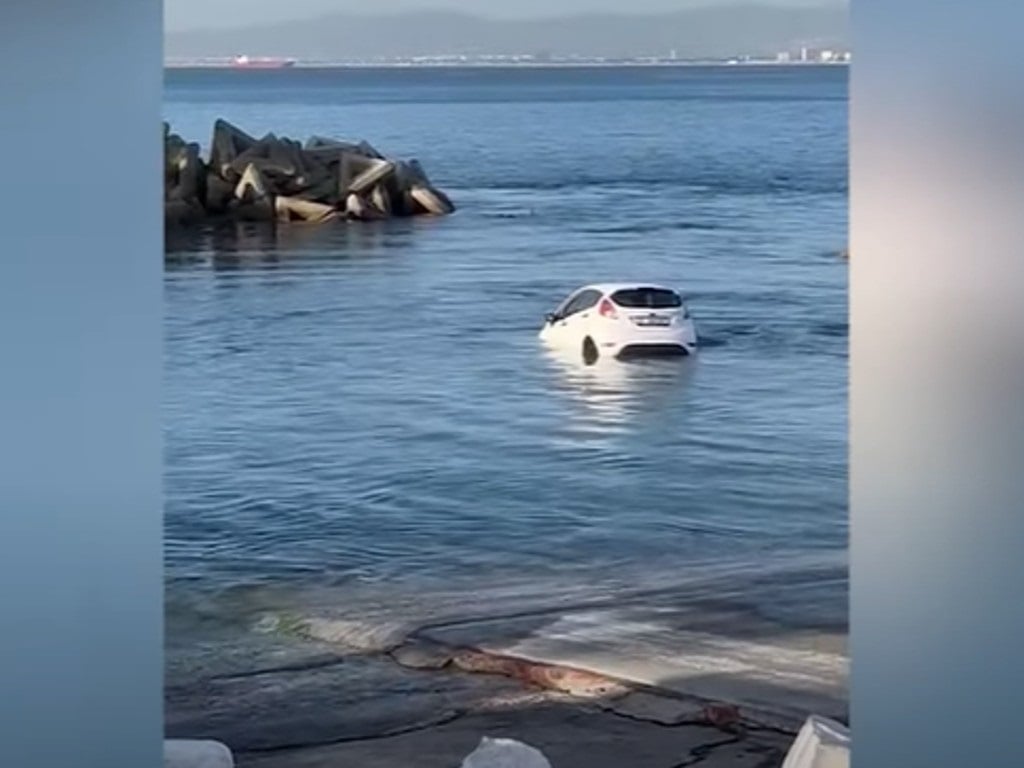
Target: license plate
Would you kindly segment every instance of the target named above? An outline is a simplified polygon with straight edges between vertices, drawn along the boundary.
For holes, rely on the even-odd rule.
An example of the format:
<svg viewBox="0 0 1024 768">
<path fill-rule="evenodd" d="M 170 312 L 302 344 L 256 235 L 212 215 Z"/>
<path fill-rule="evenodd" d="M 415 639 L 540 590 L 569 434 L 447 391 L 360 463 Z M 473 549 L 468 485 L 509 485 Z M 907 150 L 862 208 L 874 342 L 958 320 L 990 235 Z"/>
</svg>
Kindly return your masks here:
<svg viewBox="0 0 1024 768">
<path fill-rule="evenodd" d="M 671 323 L 671 318 L 666 316 L 656 315 L 650 315 L 645 317 L 640 317 L 634 318 L 634 322 L 639 326 L 644 327 L 668 327 Z"/>
</svg>

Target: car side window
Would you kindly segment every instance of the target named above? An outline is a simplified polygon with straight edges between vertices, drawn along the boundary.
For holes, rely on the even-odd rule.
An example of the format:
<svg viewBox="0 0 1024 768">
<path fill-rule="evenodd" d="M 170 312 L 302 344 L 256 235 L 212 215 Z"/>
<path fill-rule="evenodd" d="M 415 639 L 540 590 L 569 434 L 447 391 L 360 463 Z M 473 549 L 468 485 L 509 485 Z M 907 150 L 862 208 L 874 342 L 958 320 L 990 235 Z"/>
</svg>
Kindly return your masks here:
<svg viewBox="0 0 1024 768">
<path fill-rule="evenodd" d="M 592 291 L 594 290 L 585 292 L 585 294 L 581 295 L 581 302 L 576 311 L 583 311 L 594 307 L 600 299 L 602 295 L 599 291 Z"/>
<path fill-rule="evenodd" d="M 560 318 L 564 318 L 572 314 L 575 306 L 581 297 L 578 295 L 572 297 L 563 303 L 555 313 Z"/>
<path fill-rule="evenodd" d="M 576 314 L 592 307 L 598 302 L 601 296 L 600 292 L 592 290 L 588 290 L 581 293 L 570 301 L 560 313 L 561 318 L 566 318 Z"/>
</svg>

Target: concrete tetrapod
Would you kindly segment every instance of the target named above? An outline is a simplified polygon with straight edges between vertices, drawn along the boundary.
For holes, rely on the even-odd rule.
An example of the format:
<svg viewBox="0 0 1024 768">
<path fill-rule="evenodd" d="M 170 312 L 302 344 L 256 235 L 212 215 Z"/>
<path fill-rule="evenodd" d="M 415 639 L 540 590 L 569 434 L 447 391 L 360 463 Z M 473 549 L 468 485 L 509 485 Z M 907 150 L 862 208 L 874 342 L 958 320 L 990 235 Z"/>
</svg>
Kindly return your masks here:
<svg viewBox="0 0 1024 768">
<path fill-rule="evenodd" d="M 247 220 L 323 222 L 344 218 L 361 221 L 422 215 L 446 215 L 456 210 L 450 199 L 430 182 L 418 161 L 391 160 L 365 141 L 343 141 L 316 135 L 304 143 L 269 133 L 258 139 L 224 120 L 215 121 L 208 160 L 204 162 L 198 144 L 188 143 L 164 124 L 165 170 L 165 219 L 168 224 L 181 224 L 222 216 Z"/>
<path fill-rule="evenodd" d="M 449 200 L 439 191 L 429 187 L 421 185 L 415 185 L 410 188 L 409 193 L 412 199 L 426 212 L 433 215 L 446 215 L 452 213 L 454 208 Z"/>
<path fill-rule="evenodd" d="M 254 146 L 258 140 L 224 120 L 217 120 L 214 125 L 211 144 L 209 165 L 221 176 L 226 178 L 231 171 L 230 164 L 236 157 Z"/>
<path fill-rule="evenodd" d="M 394 172 L 396 166 L 393 162 L 385 160 L 359 158 L 362 162 L 363 168 L 351 181 L 348 186 L 348 191 L 360 194 L 365 192 Z"/>
<path fill-rule="evenodd" d="M 352 218 L 363 221 L 371 221 L 383 219 L 387 216 L 357 194 L 353 193 L 346 198 L 346 211 Z"/>
<path fill-rule="evenodd" d="M 275 200 L 275 212 L 279 221 L 290 221 L 321 222 L 340 218 L 340 212 L 333 206 L 292 197 L 278 196 Z"/>
</svg>

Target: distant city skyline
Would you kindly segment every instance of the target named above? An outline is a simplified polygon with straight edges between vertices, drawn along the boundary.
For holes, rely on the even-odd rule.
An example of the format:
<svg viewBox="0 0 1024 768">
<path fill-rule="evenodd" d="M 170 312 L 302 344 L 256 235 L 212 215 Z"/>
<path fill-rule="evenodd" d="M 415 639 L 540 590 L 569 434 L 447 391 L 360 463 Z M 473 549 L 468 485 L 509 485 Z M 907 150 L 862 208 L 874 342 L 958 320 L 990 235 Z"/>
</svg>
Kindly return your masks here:
<svg viewBox="0 0 1024 768">
<path fill-rule="evenodd" d="M 167 57 L 164 65 L 173 68 L 206 68 L 281 69 L 297 67 L 428 67 L 542 66 L 665 66 L 695 64 L 775 65 L 826 64 L 841 65 L 850 63 L 853 53 L 847 48 L 817 48 L 802 46 L 796 49 L 781 50 L 771 54 L 739 54 L 731 56 L 690 59 L 678 56 L 677 50 L 670 50 L 667 55 L 657 55 L 615 58 L 568 56 L 538 56 L 530 54 L 500 54 L 366 57 L 343 57 L 327 60 L 301 60 L 290 57 L 251 57 L 247 55 L 207 57 Z"/>
<path fill-rule="evenodd" d="M 691 2 L 691 7 L 664 13 L 592 13 L 543 18 L 509 19 L 450 11 L 427 11 L 400 14 L 334 13 L 289 21 L 256 23 L 249 15 L 238 16 L 234 27 L 166 31 L 164 52 L 168 59 L 223 57 L 227 56 L 280 57 L 317 61 L 365 61 L 420 57 L 445 57 L 518 56 L 603 59 L 676 56 L 681 59 L 726 59 L 734 57 L 774 57 L 780 52 L 809 48 L 846 50 L 848 19 L 846 6 L 834 4 L 729 3 L 701 4 Z M 637 0 L 649 3 L 661 0 Z"/>
</svg>

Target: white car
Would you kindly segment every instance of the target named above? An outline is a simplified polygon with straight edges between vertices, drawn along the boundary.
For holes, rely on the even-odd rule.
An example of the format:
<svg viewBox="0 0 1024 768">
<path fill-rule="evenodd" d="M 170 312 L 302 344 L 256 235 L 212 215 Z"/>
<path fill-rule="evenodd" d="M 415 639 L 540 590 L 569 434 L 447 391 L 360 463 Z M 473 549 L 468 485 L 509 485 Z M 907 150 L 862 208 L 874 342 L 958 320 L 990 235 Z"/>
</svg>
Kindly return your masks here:
<svg viewBox="0 0 1024 768">
<path fill-rule="evenodd" d="M 547 315 L 539 338 L 550 346 L 568 350 L 579 350 L 585 362 L 591 363 L 603 356 L 621 358 L 644 354 L 665 355 L 692 355 L 697 349 L 696 330 L 688 309 L 679 293 L 663 286 L 639 283 L 589 285 L 576 290 L 553 312 Z"/>
</svg>

